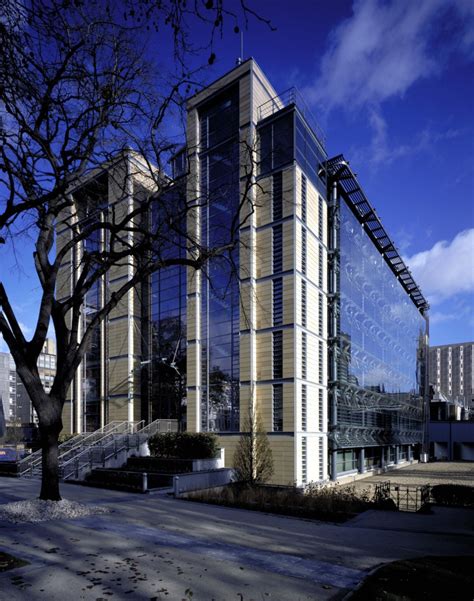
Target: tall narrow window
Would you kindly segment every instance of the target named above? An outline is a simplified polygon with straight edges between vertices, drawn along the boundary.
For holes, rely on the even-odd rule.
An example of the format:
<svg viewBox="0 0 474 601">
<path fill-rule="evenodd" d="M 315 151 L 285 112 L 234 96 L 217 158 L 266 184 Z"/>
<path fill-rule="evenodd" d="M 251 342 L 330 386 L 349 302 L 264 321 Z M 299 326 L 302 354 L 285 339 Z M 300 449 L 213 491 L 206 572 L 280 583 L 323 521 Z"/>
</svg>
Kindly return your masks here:
<svg viewBox="0 0 474 601">
<path fill-rule="evenodd" d="M 319 336 L 323 336 L 323 296 L 320 292 L 318 300 L 318 330 Z"/>
<path fill-rule="evenodd" d="M 301 409 L 302 429 L 303 431 L 307 431 L 307 387 L 304 383 L 301 388 Z"/>
<path fill-rule="evenodd" d="M 304 332 L 302 332 L 302 342 L 301 371 L 301 375 L 302 379 L 307 379 L 307 334 Z"/>
<path fill-rule="evenodd" d="M 318 348 L 318 352 L 319 358 L 318 356 L 319 370 L 319 383 L 323 384 L 323 371 L 324 367 L 323 350 L 323 342 L 319 340 Z"/>
<path fill-rule="evenodd" d="M 302 175 L 301 182 L 301 218 L 304 224 L 305 222 L 306 224 L 307 214 L 307 181 L 306 177 L 303 173 Z"/>
<path fill-rule="evenodd" d="M 320 432 L 324 432 L 324 422 L 323 415 L 324 417 L 323 395 L 323 390 L 319 388 L 318 393 L 318 428 Z"/>
<path fill-rule="evenodd" d="M 273 379 L 279 379 L 283 377 L 283 331 L 274 331 L 273 334 Z"/>
<path fill-rule="evenodd" d="M 301 280 L 301 322 L 303 327 L 307 327 L 307 284 L 305 280 Z"/>
<path fill-rule="evenodd" d="M 321 244 L 319 244 L 319 258 L 318 256 L 319 262 L 319 266 L 318 276 L 319 280 L 318 282 L 321 289 L 323 288 L 324 268 L 323 259 L 324 255 L 323 252 L 323 248 Z"/>
<path fill-rule="evenodd" d="M 273 387 L 272 411 L 273 425 L 273 431 L 283 431 L 283 384 L 274 384 Z"/>
<path fill-rule="evenodd" d="M 321 437 L 319 440 L 318 456 L 319 476 L 319 480 L 323 480 L 324 474 L 324 453 L 323 440 Z"/>
<path fill-rule="evenodd" d="M 320 195 L 318 198 L 318 236 L 321 241 L 323 240 L 323 225 L 324 221 L 323 206 L 323 201 Z"/>
<path fill-rule="evenodd" d="M 306 269 L 307 263 L 307 233 L 306 229 L 303 225 L 302 228 L 302 237 L 301 260 L 301 271 L 303 275 L 306 275 L 307 267 Z"/>
<path fill-rule="evenodd" d="M 282 190 L 282 171 L 274 173 L 272 177 L 272 217 L 274 221 L 281 219 L 283 215 L 283 210 L 282 203 L 283 205 Z"/>
<path fill-rule="evenodd" d="M 273 292 L 273 325 L 276 326 L 283 324 L 283 289 L 282 278 L 278 278 L 273 280 L 272 284 Z"/>
<path fill-rule="evenodd" d="M 302 436 L 301 445 L 302 467 L 302 483 L 306 485 L 307 479 L 307 438 Z"/>
<path fill-rule="evenodd" d="M 272 233 L 273 231 L 273 273 L 280 273 L 283 269 L 283 259 L 282 236 L 282 224 L 273 227 Z"/>
</svg>

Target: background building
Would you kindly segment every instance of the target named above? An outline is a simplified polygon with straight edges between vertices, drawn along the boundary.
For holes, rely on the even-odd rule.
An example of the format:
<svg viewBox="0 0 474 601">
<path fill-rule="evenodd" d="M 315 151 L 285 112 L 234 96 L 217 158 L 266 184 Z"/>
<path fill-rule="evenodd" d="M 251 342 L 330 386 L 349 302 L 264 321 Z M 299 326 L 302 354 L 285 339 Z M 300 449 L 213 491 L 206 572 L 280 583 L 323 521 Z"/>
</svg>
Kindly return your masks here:
<svg viewBox="0 0 474 601">
<path fill-rule="evenodd" d="M 3 428 L 11 423 L 15 423 L 16 413 L 16 389 L 17 381 L 14 361 L 10 353 L 0 352 L 0 426 L 3 424 Z M 0 427 L 0 431 L 3 429 Z"/>
<path fill-rule="evenodd" d="M 430 383 L 433 389 L 433 397 L 431 403 L 431 418 L 449 420 L 469 419 L 470 413 L 474 411 L 474 342 L 450 344 L 430 347 L 429 352 L 429 363 Z"/>
</svg>

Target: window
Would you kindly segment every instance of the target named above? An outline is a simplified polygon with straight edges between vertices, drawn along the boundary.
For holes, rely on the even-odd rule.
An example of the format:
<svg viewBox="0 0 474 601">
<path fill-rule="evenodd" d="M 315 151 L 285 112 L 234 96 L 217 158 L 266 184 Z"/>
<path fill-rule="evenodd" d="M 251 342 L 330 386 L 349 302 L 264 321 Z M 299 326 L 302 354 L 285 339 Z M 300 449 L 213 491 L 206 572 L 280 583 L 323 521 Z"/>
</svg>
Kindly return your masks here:
<svg viewBox="0 0 474 601">
<path fill-rule="evenodd" d="M 283 331 L 277 331 L 273 333 L 273 379 L 279 379 L 283 377 Z"/>
<path fill-rule="evenodd" d="M 273 417 L 273 431 L 283 431 L 283 384 L 273 384 L 273 409 L 272 413 Z"/>
<path fill-rule="evenodd" d="M 281 219 L 283 215 L 282 206 L 283 202 L 282 191 L 282 172 L 280 171 L 272 175 L 272 219 L 275 221 Z"/>
<path fill-rule="evenodd" d="M 322 384 L 323 382 L 323 370 L 324 366 L 323 347 L 323 342 L 319 340 L 318 347 L 318 352 L 319 358 L 318 356 L 319 370 L 319 383 Z"/>
<path fill-rule="evenodd" d="M 320 432 L 324 432 L 324 422 L 323 415 L 324 417 L 323 395 L 323 390 L 319 388 L 318 393 L 318 428 Z"/>
<path fill-rule="evenodd" d="M 272 239 L 273 244 L 272 248 L 273 252 L 272 254 L 273 262 L 273 273 L 280 273 L 283 269 L 283 260 L 282 237 L 282 224 L 274 226 L 272 231 L 273 241 Z"/>
<path fill-rule="evenodd" d="M 302 332 L 302 345 L 301 368 L 301 375 L 302 379 L 307 379 L 307 334 L 304 332 Z"/>
<path fill-rule="evenodd" d="M 302 483 L 306 485 L 307 479 L 307 441 L 306 437 L 302 437 L 301 444 L 302 467 Z"/>
<path fill-rule="evenodd" d="M 321 241 L 323 240 L 323 222 L 324 218 L 323 207 L 323 200 L 320 195 L 319 197 L 318 195 L 318 236 Z"/>
<path fill-rule="evenodd" d="M 305 280 L 302 280 L 301 285 L 301 322 L 303 327 L 307 327 L 307 284 Z"/>
<path fill-rule="evenodd" d="M 263 174 L 278 169 L 292 161 L 294 156 L 293 133 L 293 113 L 286 113 L 286 114 L 259 128 L 260 152 L 260 173 Z"/>
<path fill-rule="evenodd" d="M 306 275 L 307 268 L 307 233 L 306 229 L 303 225 L 302 228 L 302 238 L 301 261 L 301 271 L 303 275 Z"/>
<path fill-rule="evenodd" d="M 273 290 L 273 325 L 276 326 L 283 324 L 283 289 L 282 278 L 278 278 L 273 280 L 272 284 Z"/>
<path fill-rule="evenodd" d="M 318 303 L 318 330 L 319 336 L 323 337 L 323 297 L 321 293 L 319 294 Z"/>
<path fill-rule="evenodd" d="M 307 387 L 304 383 L 301 388 L 301 410 L 302 430 L 305 431 L 307 430 Z"/>
<path fill-rule="evenodd" d="M 318 452 L 318 459 L 319 475 L 319 479 L 323 481 L 324 475 L 324 454 L 323 439 L 319 437 Z"/>
<path fill-rule="evenodd" d="M 318 259 L 319 261 L 318 280 L 319 286 L 322 290 L 323 287 L 324 275 L 323 251 L 322 245 L 319 245 L 319 255 Z"/>
<path fill-rule="evenodd" d="M 301 179 L 301 218 L 304 224 L 305 222 L 306 224 L 307 214 L 307 181 L 306 177 L 303 173 Z"/>
</svg>

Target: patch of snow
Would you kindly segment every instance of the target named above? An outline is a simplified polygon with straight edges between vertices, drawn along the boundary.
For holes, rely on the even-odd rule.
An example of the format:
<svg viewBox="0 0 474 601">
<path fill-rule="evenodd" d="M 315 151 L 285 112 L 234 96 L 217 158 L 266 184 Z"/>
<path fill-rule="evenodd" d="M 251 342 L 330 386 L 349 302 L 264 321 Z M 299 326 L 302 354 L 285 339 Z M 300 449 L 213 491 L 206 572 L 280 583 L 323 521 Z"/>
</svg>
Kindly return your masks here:
<svg viewBox="0 0 474 601">
<path fill-rule="evenodd" d="M 88 505 L 68 500 L 52 501 L 36 499 L 8 503 L 0 506 L 0 520 L 16 523 L 21 522 L 39 522 L 60 519 L 71 519 L 85 517 L 90 515 L 107 513 L 111 511 L 107 507 Z"/>
</svg>

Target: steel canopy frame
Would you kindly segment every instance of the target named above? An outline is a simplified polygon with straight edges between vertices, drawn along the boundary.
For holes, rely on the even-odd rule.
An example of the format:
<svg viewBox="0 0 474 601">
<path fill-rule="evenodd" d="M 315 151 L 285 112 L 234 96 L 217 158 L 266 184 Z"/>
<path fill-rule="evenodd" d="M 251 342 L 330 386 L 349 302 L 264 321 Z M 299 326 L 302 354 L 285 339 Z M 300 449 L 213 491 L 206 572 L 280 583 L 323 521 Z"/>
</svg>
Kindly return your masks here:
<svg viewBox="0 0 474 601">
<path fill-rule="evenodd" d="M 342 153 L 326 161 L 324 166 L 328 179 L 337 183 L 346 203 L 365 230 L 368 235 L 419 311 L 423 314 L 429 309 L 429 305 L 415 281 L 410 271 L 404 262 L 382 224 L 375 210 L 371 205 L 360 186 L 355 175 L 350 168 Z"/>
</svg>

